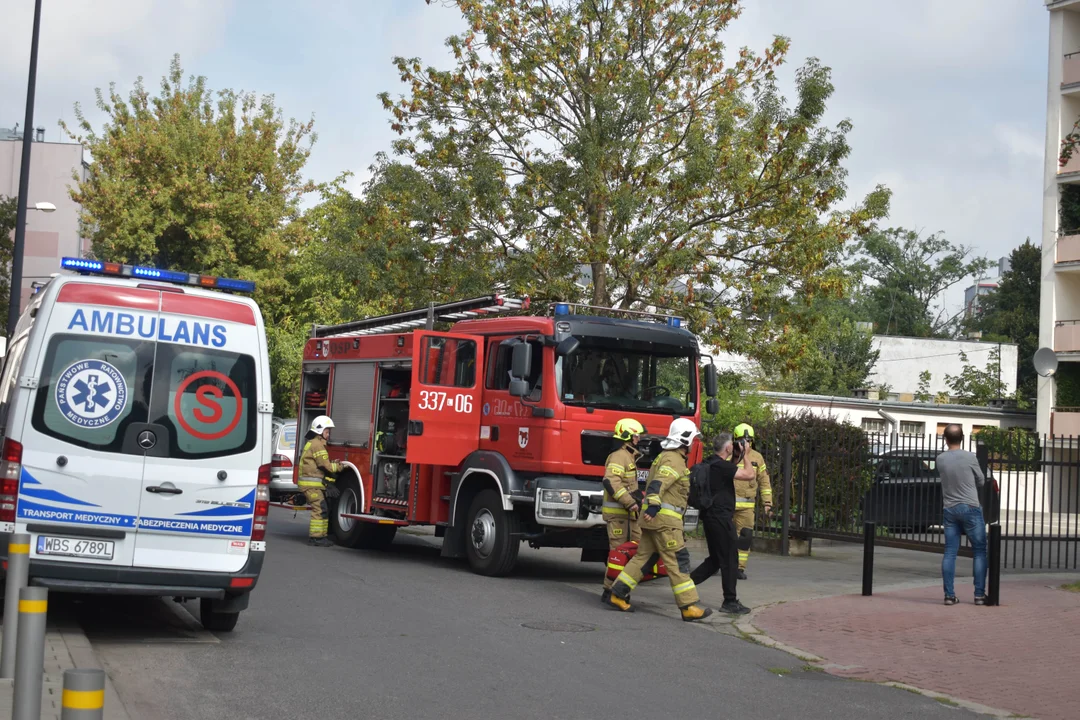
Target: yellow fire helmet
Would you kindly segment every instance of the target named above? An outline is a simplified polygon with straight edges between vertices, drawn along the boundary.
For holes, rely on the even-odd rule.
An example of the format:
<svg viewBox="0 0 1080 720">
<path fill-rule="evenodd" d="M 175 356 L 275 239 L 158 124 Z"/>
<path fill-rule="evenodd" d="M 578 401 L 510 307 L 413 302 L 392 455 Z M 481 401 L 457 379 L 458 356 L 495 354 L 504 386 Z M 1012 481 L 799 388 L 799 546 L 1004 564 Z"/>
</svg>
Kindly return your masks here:
<svg viewBox="0 0 1080 720">
<path fill-rule="evenodd" d="M 754 430 L 752 426 L 747 423 L 741 423 L 735 427 L 733 433 L 736 438 L 750 437 L 752 440 L 754 437 Z"/>
<path fill-rule="evenodd" d="M 614 435 L 616 439 L 629 442 L 634 435 L 641 435 L 645 433 L 645 427 L 638 421 L 631 418 L 625 418 L 620 420 L 615 424 Z"/>
</svg>

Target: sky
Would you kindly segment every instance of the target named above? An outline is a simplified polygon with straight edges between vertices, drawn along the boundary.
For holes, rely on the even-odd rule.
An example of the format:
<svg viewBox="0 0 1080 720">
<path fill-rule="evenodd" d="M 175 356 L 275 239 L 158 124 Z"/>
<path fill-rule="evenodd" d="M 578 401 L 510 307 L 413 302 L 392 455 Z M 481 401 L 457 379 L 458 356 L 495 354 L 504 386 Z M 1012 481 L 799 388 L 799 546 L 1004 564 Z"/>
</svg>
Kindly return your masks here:
<svg viewBox="0 0 1080 720">
<path fill-rule="evenodd" d="M 883 224 L 937 232 L 995 261 L 1029 237 L 1037 242 L 1041 231 L 1041 175 L 1045 138 L 1048 14 L 1041 0 L 744 0 L 744 12 L 727 30 L 727 47 L 763 50 L 775 34 L 791 38 L 791 50 L 780 79 L 788 89 L 796 69 L 810 56 L 832 68 L 835 89 L 826 118 L 830 124 L 851 120 L 848 203 L 857 202 L 879 182 L 893 190 L 890 216 Z M 154 90 L 177 52 L 187 73 L 207 76 L 209 86 L 273 94 L 286 117 L 314 120 L 318 138 L 306 170 L 319 183 L 351 170 L 350 188 L 358 193 L 377 152 L 388 151 L 394 136 L 376 94 L 403 91 L 390 59 L 395 56 L 420 57 L 425 63 L 445 67 L 451 62 L 443 40 L 463 27 L 457 11 L 419 0 L 309 0 L 305 4 L 260 0 L 45 0 L 42 17 L 34 125 L 45 128 L 47 141 L 64 139 L 57 120 L 74 121 L 73 104 L 79 102 L 97 128 L 101 124 L 93 92 L 114 82 L 124 96 L 139 75 Z M 34 0 L 4 0 L 0 36 L 0 127 L 12 127 L 23 120 Z M 962 285 L 946 294 L 946 310 L 953 312 L 962 305 Z"/>
</svg>

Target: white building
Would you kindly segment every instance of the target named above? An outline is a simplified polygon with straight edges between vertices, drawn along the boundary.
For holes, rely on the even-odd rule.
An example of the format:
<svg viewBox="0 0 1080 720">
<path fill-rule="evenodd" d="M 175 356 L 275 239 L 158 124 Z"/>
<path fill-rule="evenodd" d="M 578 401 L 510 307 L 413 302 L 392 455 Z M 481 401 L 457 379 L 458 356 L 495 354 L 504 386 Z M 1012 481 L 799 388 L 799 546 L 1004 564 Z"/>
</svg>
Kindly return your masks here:
<svg viewBox="0 0 1080 720">
<path fill-rule="evenodd" d="M 73 175 L 85 180 L 88 166 L 85 162 L 83 145 L 75 143 L 46 142 L 44 129 L 35 131 L 31 152 L 28 206 L 32 209 L 37 202 L 49 202 L 57 209 L 48 213 L 29 209 L 27 213 L 27 230 L 25 236 L 22 300 L 24 304 L 30 295 L 32 282 L 47 280 L 51 274 L 60 272 L 60 258 L 66 256 L 83 256 L 89 244 L 83 239 L 79 222 L 80 206 L 70 198 L 69 188 L 76 184 Z M 0 196 L 13 197 L 18 193 L 21 165 L 22 133 L 0 127 Z"/>
<path fill-rule="evenodd" d="M 819 416 L 831 417 L 841 422 L 846 422 L 873 433 L 896 433 L 903 436 L 922 437 L 928 435 L 941 435 L 946 425 L 953 423 L 961 424 L 967 437 L 987 427 L 1035 429 L 1036 415 L 1030 411 L 958 405 L 873 400 L 812 395 L 766 392 L 762 393 L 779 413 L 794 414 L 807 411 Z"/>
<path fill-rule="evenodd" d="M 921 373 L 930 371 L 928 391 L 932 398 L 949 393 L 946 376 L 960 376 L 966 365 L 961 356 L 968 358 L 966 363 L 982 371 L 999 371 L 1006 397 L 1015 393 L 1018 356 L 1017 344 L 984 342 L 973 340 L 950 340 L 874 335 L 873 346 L 879 351 L 879 357 L 867 381 L 875 397 L 879 386 L 889 386 L 889 396 L 881 399 L 912 403 L 919 389 Z M 714 361 L 720 370 L 732 370 L 749 377 L 757 372 L 758 366 L 749 358 L 731 353 L 713 352 Z M 999 349 L 999 361 L 991 362 L 992 352 Z"/>
</svg>

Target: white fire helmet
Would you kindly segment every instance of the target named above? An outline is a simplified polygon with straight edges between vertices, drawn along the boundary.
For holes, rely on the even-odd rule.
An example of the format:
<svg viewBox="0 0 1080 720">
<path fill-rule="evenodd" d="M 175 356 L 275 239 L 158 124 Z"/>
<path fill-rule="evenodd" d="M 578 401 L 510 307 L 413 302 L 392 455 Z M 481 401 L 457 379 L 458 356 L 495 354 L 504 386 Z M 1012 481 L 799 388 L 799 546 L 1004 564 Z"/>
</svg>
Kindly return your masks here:
<svg viewBox="0 0 1080 720">
<path fill-rule="evenodd" d="M 317 435 L 321 435 L 326 429 L 336 427 L 333 421 L 329 416 L 323 415 L 314 419 L 309 429 Z"/>
<path fill-rule="evenodd" d="M 700 436 L 700 432 L 695 424 L 691 419 L 685 418 L 677 418 L 672 423 L 669 429 L 667 436 L 662 442 L 662 448 L 666 450 L 671 450 L 683 447 L 689 448 L 695 438 Z"/>
</svg>

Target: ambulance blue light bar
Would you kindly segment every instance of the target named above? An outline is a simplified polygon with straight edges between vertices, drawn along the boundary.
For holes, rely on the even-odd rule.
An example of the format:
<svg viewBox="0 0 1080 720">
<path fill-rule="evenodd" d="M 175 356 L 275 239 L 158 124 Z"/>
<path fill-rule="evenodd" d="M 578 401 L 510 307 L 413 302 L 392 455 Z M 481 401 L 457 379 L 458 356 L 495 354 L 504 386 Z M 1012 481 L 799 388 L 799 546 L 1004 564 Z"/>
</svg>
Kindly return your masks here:
<svg viewBox="0 0 1080 720">
<path fill-rule="evenodd" d="M 149 280 L 243 293 L 254 293 L 255 283 L 251 281 L 189 273 L 146 266 L 137 266 L 80 258 L 63 257 L 60 268 L 87 275 L 97 275 Z"/>
</svg>

